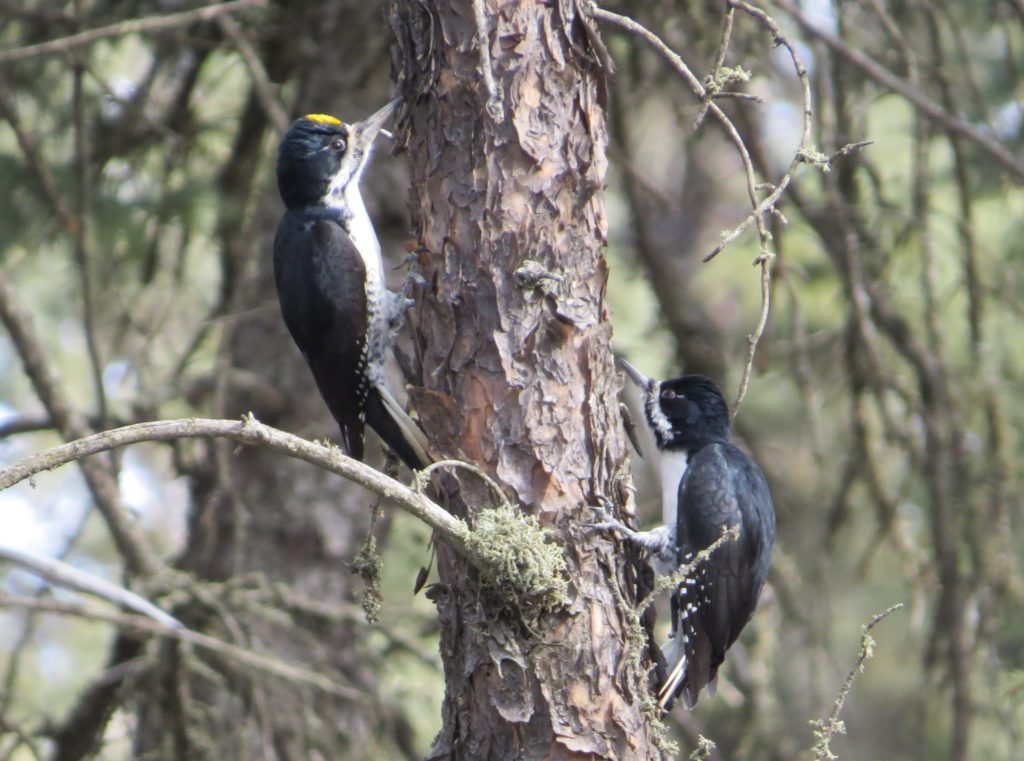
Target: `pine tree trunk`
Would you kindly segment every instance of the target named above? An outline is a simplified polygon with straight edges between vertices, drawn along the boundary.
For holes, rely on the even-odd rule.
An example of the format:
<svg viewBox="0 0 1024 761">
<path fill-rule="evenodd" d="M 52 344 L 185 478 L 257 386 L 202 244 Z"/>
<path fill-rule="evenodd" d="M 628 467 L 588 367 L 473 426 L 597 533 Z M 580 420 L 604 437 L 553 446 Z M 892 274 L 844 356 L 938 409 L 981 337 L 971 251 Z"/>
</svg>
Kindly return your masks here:
<svg viewBox="0 0 1024 761">
<path fill-rule="evenodd" d="M 478 576 L 456 555 L 438 547 L 440 583 L 430 591 L 439 608 L 446 681 L 442 728 L 430 758 L 475 759 L 661 758 L 641 700 L 647 697 L 645 639 L 617 593 L 626 587 L 622 548 L 581 529 L 598 495 L 620 500 L 628 470 L 611 347 L 611 326 L 604 298 L 606 285 L 604 187 L 606 163 L 603 48 L 584 11 L 572 1 L 548 4 L 486 0 L 486 28 L 478 35 L 472 3 L 394 3 L 390 8 L 409 113 L 407 145 L 412 172 L 412 213 L 424 285 L 411 316 L 419 351 L 424 386 L 412 398 L 437 455 L 465 457 L 495 476 L 518 505 L 550 529 L 564 548 L 570 582 L 568 607 L 526 624 L 481 592 Z M 453 509 L 471 520 L 494 499 L 464 476 Z M 486 40 L 495 89 L 489 96 L 478 39 Z"/>
</svg>

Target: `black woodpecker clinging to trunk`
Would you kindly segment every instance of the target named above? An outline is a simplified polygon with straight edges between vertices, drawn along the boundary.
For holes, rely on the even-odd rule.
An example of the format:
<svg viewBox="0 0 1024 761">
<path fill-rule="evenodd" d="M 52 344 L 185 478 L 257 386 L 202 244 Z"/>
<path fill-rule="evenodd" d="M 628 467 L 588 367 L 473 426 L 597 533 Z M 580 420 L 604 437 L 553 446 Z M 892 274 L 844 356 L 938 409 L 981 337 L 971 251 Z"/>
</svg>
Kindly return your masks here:
<svg viewBox="0 0 1024 761">
<path fill-rule="evenodd" d="M 311 114 L 294 121 L 280 144 L 276 168 L 278 188 L 287 210 L 279 225 L 274 244 L 274 273 L 281 311 L 291 335 L 309 365 L 321 395 L 339 425 L 347 454 L 360 460 L 363 456 L 364 424 L 368 424 L 410 468 L 421 469 L 429 462 L 423 435 L 386 387 L 385 357 L 391 346 L 392 332 L 408 302 L 403 296 L 386 290 L 380 246 L 359 191 L 359 179 L 370 157 L 373 141 L 400 101 L 393 101 L 362 122 L 346 124 L 331 115 Z"/>
<path fill-rule="evenodd" d="M 738 528 L 738 539 L 720 544 L 671 594 L 671 638 L 663 648 L 669 673 L 659 692 L 659 705 L 665 708 L 679 695 L 688 709 L 695 704 L 703 687 L 713 696 L 720 664 L 754 611 L 769 570 L 776 529 L 773 502 L 763 474 L 750 457 L 730 442 L 729 409 L 718 387 L 702 375 L 688 375 L 660 382 L 648 379 L 627 362 L 619 360 L 629 376 L 643 391 L 645 417 L 656 439 L 661 475 L 664 525 L 652 531 L 637 532 L 610 518 L 596 527 L 617 530 L 652 553 L 652 564 L 658 574 L 669 574 L 692 560 L 721 536 L 724 528 Z"/>
</svg>

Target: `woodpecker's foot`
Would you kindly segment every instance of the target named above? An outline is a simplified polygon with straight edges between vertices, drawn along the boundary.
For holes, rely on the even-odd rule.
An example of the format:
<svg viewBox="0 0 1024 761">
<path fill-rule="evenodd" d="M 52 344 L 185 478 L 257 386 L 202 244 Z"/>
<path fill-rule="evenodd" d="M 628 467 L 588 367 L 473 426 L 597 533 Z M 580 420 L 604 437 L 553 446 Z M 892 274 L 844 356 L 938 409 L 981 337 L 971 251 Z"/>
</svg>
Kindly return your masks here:
<svg viewBox="0 0 1024 761">
<path fill-rule="evenodd" d="M 616 531 L 622 533 L 628 538 L 633 539 L 638 533 L 617 520 L 612 518 L 595 523 L 585 524 L 585 526 L 590 532 L 605 531 Z"/>
<path fill-rule="evenodd" d="M 637 532 L 614 517 L 612 512 L 613 504 L 608 498 L 601 496 L 597 498 L 599 504 L 592 507 L 595 518 L 594 522 L 585 524 L 585 528 L 590 532 L 607 531 L 616 531 L 633 541 L 639 536 Z"/>
<path fill-rule="evenodd" d="M 624 532 L 629 539 L 658 557 L 675 558 L 675 532 L 669 526 L 660 526 L 652 530 L 646 531 L 636 531 L 628 530 Z"/>
<path fill-rule="evenodd" d="M 409 287 L 403 287 L 403 291 L 391 293 L 391 315 L 392 319 L 398 319 L 402 317 L 406 311 L 415 305 L 415 301 L 411 296 Z"/>
<path fill-rule="evenodd" d="M 411 307 L 415 306 L 415 301 L 407 294 L 409 281 L 407 280 L 406 285 L 400 293 L 388 291 L 387 316 L 389 328 L 393 335 L 399 330 L 404 319 L 404 315 Z"/>
<path fill-rule="evenodd" d="M 637 531 L 627 526 L 612 516 L 609 509 L 610 503 L 607 499 L 598 499 L 603 503 L 594 509 L 596 521 L 585 526 L 591 531 L 616 531 L 626 540 L 645 549 L 651 555 L 651 563 L 657 575 L 669 575 L 676 569 L 676 536 L 674 527 L 661 526 L 649 531 Z"/>
<path fill-rule="evenodd" d="M 393 303 L 393 321 L 399 321 L 404 318 L 404 313 L 416 305 L 416 301 L 401 294 L 397 294 Z"/>
<path fill-rule="evenodd" d="M 401 295 L 408 299 L 412 297 L 413 288 L 418 286 L 421 287 L 426 287 L 427 283 L 424 277 L 418 272 L 410 271 L 407 276 L 402 288 Z"/>
</svg>

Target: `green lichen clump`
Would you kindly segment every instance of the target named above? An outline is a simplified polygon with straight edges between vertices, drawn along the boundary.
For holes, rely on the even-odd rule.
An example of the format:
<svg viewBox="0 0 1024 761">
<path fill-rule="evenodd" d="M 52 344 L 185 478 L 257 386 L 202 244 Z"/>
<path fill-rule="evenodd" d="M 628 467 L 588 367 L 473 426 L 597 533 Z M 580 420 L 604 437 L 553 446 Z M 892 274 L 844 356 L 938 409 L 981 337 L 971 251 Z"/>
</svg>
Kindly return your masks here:
<svg viewBox="0 0 1024 761">
<path fill-rule="evenodd" d="M 365 543 L 351 563 L 352 570 L 361 576 L 366 584 L 362 597 L 362 605 L 366 618 L 367 623 L 373 624 L 378 621 L 383 598 L 381 587 L 382 560 L 377 550 L 376 539 L 371 530 Z"/>
<path fill-rule="evenodd" d="M 567 591 L 566 565 L 561 548 L 533 516 L 526 515 L 510 505 L 504 505 L 480 511 L 475 521 L 467 543 L 469 550 L 483 560 L 488 570 L 484 575 L 484 585 L 501 598 L 517 607 L 522 613 L 535 615 L 556 609 L 565 604 Z"/>
</svg>

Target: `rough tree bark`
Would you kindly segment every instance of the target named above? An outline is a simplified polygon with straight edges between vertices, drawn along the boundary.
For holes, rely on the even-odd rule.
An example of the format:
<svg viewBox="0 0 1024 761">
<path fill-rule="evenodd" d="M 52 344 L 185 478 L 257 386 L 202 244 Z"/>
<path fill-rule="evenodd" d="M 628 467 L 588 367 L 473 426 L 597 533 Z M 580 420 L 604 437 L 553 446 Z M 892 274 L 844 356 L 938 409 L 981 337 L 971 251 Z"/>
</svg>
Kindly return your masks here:
<svg viewBox="0 0 1024 761">
<path fill-rule="evenodd" d="M 442 546 L 438 550 L 440 582 L 430 591 L 440 613 L 446 682 L 442 729 L 429 758 L 474 759 L 660 758 L 644 705 L 647 661 L 642 636 L 617 601 L 624 581 L 623 555 L 604 537 L 588 535 L 580 529 L 598 495 L 620 500 L 627 482 L 627 453 L 620 416 L 605 297 L 605 77 L 611 64 L 584 8 L 572 1 L 549 4 L 486 0 L 479 30 L 473 2 L 391 3 L 388 14 L 396 33 L 400 86 L 409 106 L 406 139 L 412 174 L 411 207 L 423 284 L 411 316 L 424 384 L 411 393 L 436 455 L 468 457 L 495 476 L 524 511 L 533 515 L 563 543 L 571 583 L 566 608 L 525 622 L 485 594 L 474 571 Z M 451 504 L 472 522 L 489 498 L 465 478 Z"/>
</svg>

